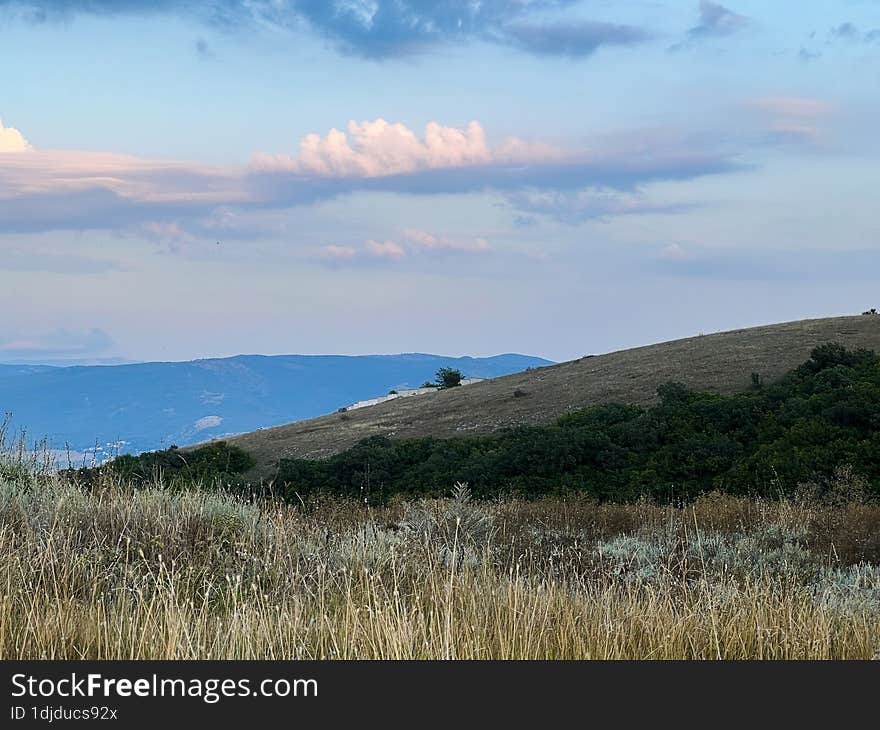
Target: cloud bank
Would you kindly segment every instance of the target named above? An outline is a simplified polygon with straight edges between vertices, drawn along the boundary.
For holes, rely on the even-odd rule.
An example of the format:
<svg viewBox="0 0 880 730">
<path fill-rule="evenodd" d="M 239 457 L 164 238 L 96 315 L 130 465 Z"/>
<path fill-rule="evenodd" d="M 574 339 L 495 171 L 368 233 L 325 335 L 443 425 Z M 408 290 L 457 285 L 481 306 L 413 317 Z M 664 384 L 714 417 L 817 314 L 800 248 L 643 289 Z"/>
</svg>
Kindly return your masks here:
<svg viewBox="0 0 880 730">
<path fill-rule="evenodd" d="M 44 150 L 25 146 L 10 134 L 0 171 L 0 232 L 36 232 L 54 230 L 131 229 L 154 238 L 185 243 L 188 237 L 210 237 L 236 234 L 241 238 L 273 233 L 272 211 L 311 204 L 354 193 L 384 192 L 411 195 L 456 194 L 491 192 L 507 197 L 513 206 L 536 213 L 562 208 L 564 192 L 576 217 L 633 213 L 643 204 L 636 192 L 649 182 L 684 180 L 738 170 L 738 164 L 723 152 L 654 134 L 632 137 L 592 149 L 567 149 L 512 137 L 492 146 L 476 120 L 460 128 L 430 122 L 421 137 L 403 124 L 378 120 L 349 123 L 348 134 L 334 129 L 324 135 L 310 134 L 302 141 L 297 155 L 255 155 L 250 165 L 233 168 L 203 165 L 184 161 L 151 160 L 108 153 Z M 575 193 L 589 189 L 602 190 L 601 199 L 579 196 Z M 394 256 L 395 248 L 377 243 L 374 252 Z M 447 242 L 424 239 L 423 247 L 453 247 Z M 614 191 L 625 195 L 616 201 L 609 198 Z"/>
<path fill-rule="evenodd" d="M 341 53 L 377 60 L 415 55 L 439 46 L 481 41 L 514 47 L 535 55 L 585 57 L 604 46 L 628 46 L 647 40 L 650 34 L 636 27 L 567 19 L 548 22 L 540 19 L 549 12 L 559 13 L 576 4 L 577 0 L 441 0 L 434 2 L 416 0 L 208 0 L 197 4 L 160 0 L 0 0 L 0 8 L 20 18 L 34 22 L 44 22 L 81 15 L 102 16 L 171 14 L 193 17 L 201 22 L 233 33 L 263 27 L 298 32 L 313 32 L 326 39 Z"/>
</svg>

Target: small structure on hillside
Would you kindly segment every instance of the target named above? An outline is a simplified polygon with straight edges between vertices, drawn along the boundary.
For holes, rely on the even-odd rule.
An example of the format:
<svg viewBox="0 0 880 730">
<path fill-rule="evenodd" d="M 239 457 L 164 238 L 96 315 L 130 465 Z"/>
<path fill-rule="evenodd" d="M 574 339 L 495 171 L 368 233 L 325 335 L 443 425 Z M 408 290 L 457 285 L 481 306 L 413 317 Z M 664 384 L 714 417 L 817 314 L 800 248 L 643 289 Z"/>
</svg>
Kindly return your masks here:
<svg viewBox="0 0 880 730">
<path fill-rule="evenodd" d="M 360 401 L 354 403 L 339 411 L 348 411 L 371 406 L 391 400 L 422 395 L 438 392 L 443 389 L 436 387 L 422 387 L 420 388 L 393 390 L 386 395 Z M 482 382 L 485 378 L 463 378 L 460 382 L 461 386 Z"/>
</svg>

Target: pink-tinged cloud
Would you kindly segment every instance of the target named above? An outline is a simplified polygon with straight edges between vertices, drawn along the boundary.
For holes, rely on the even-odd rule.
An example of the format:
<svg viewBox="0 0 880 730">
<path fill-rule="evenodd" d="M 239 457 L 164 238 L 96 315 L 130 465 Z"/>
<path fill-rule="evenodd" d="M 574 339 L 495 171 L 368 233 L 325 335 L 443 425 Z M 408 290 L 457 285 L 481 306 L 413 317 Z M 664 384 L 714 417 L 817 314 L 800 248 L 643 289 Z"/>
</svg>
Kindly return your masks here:
<svg viewBox="0 0 880 730">
<path fill-rule="evenodd" d="M 602 141 L 595 150 L 562 150 L 550 145 L 509 138 L 494 146 L 487 143 L 482 127 L 475 121 L 461 129 L 430 123 L 421 139 L 403 124 L 390 124 L 382 120 L 350 124 L 350 136 L 334 130 L 323 138 L 312 134 L 303 141 L 299 156 L 257 157 L 246 167 L 222 167 L 175 160 L 152 160 L 110 153 L 44 150 L 26 146 L 5 127 L 7 149 L 0 162 L 0 233 L 93 229 L 141 231 L 164 241 L 185 239 L 185 235 L 207 238 L 231 235 L 242 239 L 271 234 L 285 225 L 277 217 L 286 209 L 357 192 L 381 192 L 414 195 L 555 191 L 574 191 L 597 187 L 630 192 L 649 182 L 683 180 L 740 169 L 726 154 L 644 134 L 614 142 Z M 436 249 L 483 249 L 484 243 L 443 239 L 430 244 Z M 389 250 L 377 255 L 392 257 L 402 255 Z"/>
<path fill-rule="evenodd" d="M 10 127 L 5 127 L 0 118 L 0 153 L 15 152 L 21 152 L 30 149 L 30 145 L 21 133 L 17 129 Z"/>
<path fill-rule="evenodd" d="M 326 245 L 308 252 L 312 258 L 340 263 L 353 263 L 379 260 L 396 261 L 434 254 L 460 254 L 471 255 L 491 251 L 491 246 L 484 237 L 452 237 L 440 235 L 417 229 L 405 229 L 396 240 L 390 239 L 379 241 L 370 239 L 357 246 L 347 245 Z"/>
<path fill-rule="evenodd" d="M 440 236 L 416 229 L 407 229 L 402 232 L 404 237 L 414 248 L 426 250 L 441 251 L 482 252 L 490 250 L 490 243 L 484 238 L 479 237 L 469 238 L 460 238 Z"/>
<path fill-rule="evenodd" d="M 821 100 L 810 98 L 783 96 L 759 98 L 751 101 L 748 105 L 764 117 L 768 131 L 775 136 L 811 143 L 819 143 L 824 132 L 823 123 L 834 111 L 833 106 Z"/>
<path fill-rule="evenodd" d="M 814 119 L 828 115 L 833 109 L 832 105 L 821 100 L 810 98 L 780 96 L 776 97 L 765 97 L 757 99 L 752 102 L 755 107 L 780 116 L 803 118 L 810 118 Z"/>
<path fill-rule="evenodd" d="M 422 139 L 403 124 L 388 122 L 381 118 L 373 121 L 349 122 L 348 133 L 333 128 L 323 137 L 317 134 L 309 134 L 302 140 L 298 156 L 256 154 L 252 162 L 253 168 L 263 171 L 281 171 L 332 178 L 370 178 L 411 173 L 419 171 L 485 165 L 497 162 L 533 162 L 562 158 L 563 152 L 549 145 L 528 143 L 517 138 L 509 138 L 496 148 L 489 148 L 483 127 L 476 120 L 461 128 L 444 126 L 434 122 L 428 123 Z"/>
<path fill-rule="evenodd" d="M 407 251 L 401 245 L 396 242 L 391 240 L 387 240 L 383 242 L 379 242 L 372 240 L 368 240 L 365 244 L 365 248 L 369 255 L 379 258 L 387 258 L 398 259 L 407 256 Z"/>
<path fill-rule="evenodd" d="M 244 202 L 253 197 L 242 187 L 242 171 L 181 161 L 151 160 L 113 153 L 41 150 L 27 147 L 4 155 L 0 167 L 0 197 L 12 197 L 20 195 L 69 193 L 99 189 L 108 191 L 125 198 L 147 203 L 188 202 Z"/>
</svg>

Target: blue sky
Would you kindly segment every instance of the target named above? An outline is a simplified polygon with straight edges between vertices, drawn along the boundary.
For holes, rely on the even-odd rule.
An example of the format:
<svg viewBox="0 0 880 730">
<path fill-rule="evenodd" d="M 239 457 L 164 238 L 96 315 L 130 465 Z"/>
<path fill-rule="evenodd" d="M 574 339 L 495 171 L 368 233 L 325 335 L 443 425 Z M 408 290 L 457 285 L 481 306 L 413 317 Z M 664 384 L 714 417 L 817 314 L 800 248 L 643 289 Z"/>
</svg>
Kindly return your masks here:
<svg viewBox="0 0 880 730">
<path fill-rule="evenodd" d="M 541 0 L 319 2 L 315 0 L 181 2 L 0 0 L 0 308 L 0 361 L 38 360 L 179 359 L 240 353 L 357 353 L 427 351 L 450 355 L 517 351 L 561 359 L 711 331 L 776 321 L 857 312 L 876 305 L 880 236 L 876 205 L 880 1 L 589 2 Z"/>
</svg>

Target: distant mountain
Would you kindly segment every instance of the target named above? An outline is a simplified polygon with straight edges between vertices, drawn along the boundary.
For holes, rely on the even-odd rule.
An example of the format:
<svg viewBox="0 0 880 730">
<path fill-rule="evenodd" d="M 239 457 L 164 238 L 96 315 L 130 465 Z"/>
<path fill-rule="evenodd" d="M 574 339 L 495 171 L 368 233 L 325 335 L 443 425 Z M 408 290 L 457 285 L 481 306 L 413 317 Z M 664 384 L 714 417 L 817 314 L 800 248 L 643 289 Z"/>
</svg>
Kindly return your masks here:
<svg viewBox="0 0 880 730">
<path fill-rule="evenodd" d="M 456 358 L 425 354 L 346 356 L 295 355 L 277 356 L 250 355 L 185 362 L 164 362 L 123 365 L 55 367 L 34 365 L 0 365 L 0 414 L 12 413 L 12 429 L 26 429 L 29 442 L 47 437 L 51 447 L 82 453 L 97 447 L 100 452 L 137 453 L 176 444 L 181 446 L 222 436 L 273 426 L 332 412 L 356 401 L 386 394 L 389 390 L 417 387 L 442 367 L 458 368 L 468 377 L 493 378 L 550 363 L 540 358 L 511 354 L 482 358 Z"/>
<path fill-rule="evenodd" d="M 45 365 L 25 364 L 0 364 L 0 378 L 13 376 L 26 375 L 40 372 L 44 372 L 53 369 L 52 366 Z"/>
</svg>

